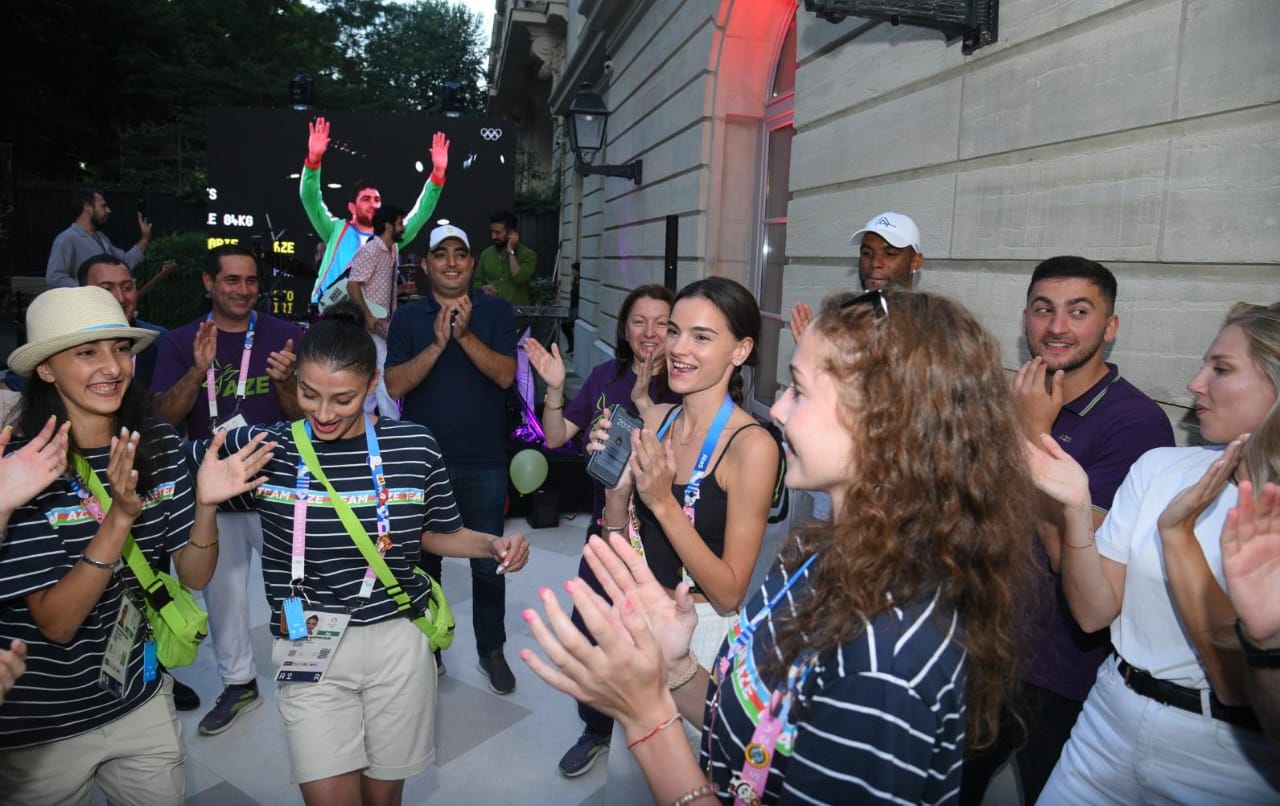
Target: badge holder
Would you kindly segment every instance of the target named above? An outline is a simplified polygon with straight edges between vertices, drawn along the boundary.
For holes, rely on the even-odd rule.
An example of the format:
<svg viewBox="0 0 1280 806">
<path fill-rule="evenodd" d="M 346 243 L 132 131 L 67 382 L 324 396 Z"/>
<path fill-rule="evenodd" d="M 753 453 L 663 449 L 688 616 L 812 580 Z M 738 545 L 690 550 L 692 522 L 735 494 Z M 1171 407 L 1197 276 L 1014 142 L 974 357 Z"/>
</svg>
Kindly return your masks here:
<svg viewBox="0 0 1280 806">
<path fill-rule="evenodd" d="M 143 621 L 141 611 L 130 599 L 127 595 L 122 595 L 120 609 L 108 640 L 99 674 L 98 685 L 116 697 L 123 698 L 127 686 L 128 670 L 133 648 L 142 629 Z M 154 642 L 148 641 L 151 646 L 154 655 Z"/>
<path fill-rule="evenodd" d="M 296 579 L 291 582 L 291 595 L 284 600 L 281 615 L 282 623 L 281 628 L 290 641 L 297 641 L 307 637 L 306 617 L 304 609 L 304 600 L 309 604 L 301 579 Z"/>
</svg>

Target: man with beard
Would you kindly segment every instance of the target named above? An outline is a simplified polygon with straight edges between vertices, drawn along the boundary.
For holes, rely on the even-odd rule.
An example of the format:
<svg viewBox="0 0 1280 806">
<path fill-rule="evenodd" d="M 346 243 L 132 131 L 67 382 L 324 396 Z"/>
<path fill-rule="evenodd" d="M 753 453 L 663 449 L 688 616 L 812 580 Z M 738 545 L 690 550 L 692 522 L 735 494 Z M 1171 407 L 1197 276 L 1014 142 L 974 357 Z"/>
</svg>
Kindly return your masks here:
<svg viewBox="0 0 1280 806">
<path fill-rule="evenodd" d="M 374 184 L 366 180 L 358 180 L 353 184 L 348 205 L 350 218 L 345 221 L 332 215 L 324 203 L 321 191 L 321 162 L 330 144 L 330 123 L 322 116 L 309 124 L 308 152 L 300 178 L 300 197 L 305 211 L 316 233 L 325 244 L 325 250 L 319 265 L 311 302 L 318 305 L 325 293 L 337 282 L 345 282 L 348 265 L 358 249 L 374 236 L 372 216 L 382 203 L 380 192 Z M 405 214 L 404 231 L 397 245 L 402 248 L 413 240 L 430 218 L 444 185 L 448 159 L 449 141 L 442 132 L 435 132 L 430 149 L 433 169 L 412 209 Z"/>
<path fill-rule="evenodd" d="M 478 288 L 488 294 L 502 297 L 514 306 L 528 306 L 530 283 L 536 272 L 537 256 L 535 252 L 523 244 L 516 228 L 518 222 L 515 215 L 505 210 L 499 210 L 489 216 L 491 245 L 482 252 L 477 261 L 475 282 Z"/>
<path fill-rule="evenodd" d="M 1108 268 L 1082 257 L 1060 256 L 1043 261 L 1033 272 L 1023 313 L 1024 334 L 1032 359 L 1021 367 L 1013 382 L 1018 417 L 1025 437 L 1038 443 L 1040 434 L 1048 433 L 1088 472 L 1095 528 L 1100 525 L 1131 465 L 1148 449 L 1175 445 L 1170 420 L 1155 402 L 1121 377 L 1116 366 L 1105 361 L 1104 347 L 1114 341 L 1120 322 L 1114 311 L 1118 283 Z M 1061 554 L 1073 549 L 1062 541 L 1064 523 L 1062 506 L 1041 493 L 1036 510 L 1037 550 L 1043 568 L 1038 599 L 1026 614 L 1027 635 L 1031 642 L 1019 699 L 1003 719 L 996 745 L 967 760 L 962 777 L 961 803 L 981 804 L 990 776 L 1016 750 L 1024 803 L 1034 803 L 1054 767 L 1101 664 L 1110 652 L 1109 630 L 1085 634 L 1070 615 L 1059 575 Z"/>
<path fill-rule="evenodd" d="M 231 243 L 208 252 L 203 280 L 213 307 L 208 315 L 168 332 L 161 339 L 151 387 L 156 414 L 185 433 L 188 440 L 210 439 L 217 430 L 302 418 L 293 371 L 295 347 L 304 334 L 296 325 L 255 310 L 259 295 L 259 265 L 249 246 Z M 251 551 L 262 552 L 262 527 L 257 511 L 220 510 L 217 514 L 219 553 L 217 571 L 202 592 L 209 612 L 209 633 L 224 690 L 199 724 L 200 734 L 217 735 L 231 726 L 237 718 L 260 705 L 250 634 L 248 590 Z"/>
<path fill-rule="evenodd" d="M 403 237 L 405 210 L 394 205 L 384 205 L 374 212 L 372 223 L 374 236 L 360 248 L 351 260 L 347 287 L 351 302 L 361 310 L 377 351 L 377 366 L 380 373 L 376 393 L 366 398 L 365 411 L 370 414 L 377 410 L 380 415 L 392 419 L 400 419 L 399 403 L 387 393 L 383 371 L 386 355 L 386 341 L 391 317 L 396 309 L 399 289 L 408 292 L 414 288 L 410 282 L 403 288 L 398 288 L 397 268 L 399 264 L 399 251 L 396 243 Z"/>
<path fill-rule="evenodd" d="M 54 239 L 46 269 L 46 284 L 50 287 L 78 287 L 76 269 L 88 258 L 105 253 L 120 258 L 131 271 L 143 260 L 151 238 L 152 225 L 139 211 L 137 215 L 140 237 L 137 243 L 127 251 L 115 246 L 101 229 L 109 221 L 111 210 L 102 193 L 92 189 L 81 189 L 73 195 L 72 204 L 73 222 Z"/>
</svg>

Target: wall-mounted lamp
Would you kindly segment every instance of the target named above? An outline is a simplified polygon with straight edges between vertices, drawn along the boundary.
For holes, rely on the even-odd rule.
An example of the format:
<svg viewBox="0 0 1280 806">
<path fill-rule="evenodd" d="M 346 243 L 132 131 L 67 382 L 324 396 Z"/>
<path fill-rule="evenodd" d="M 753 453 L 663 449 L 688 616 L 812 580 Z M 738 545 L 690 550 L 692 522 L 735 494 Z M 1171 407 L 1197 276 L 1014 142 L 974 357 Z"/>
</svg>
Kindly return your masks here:
<svg viewBox="0 0 1280 806">
<path fill-rule="evenodd" d="M 590 164 L 604 146 L 607 120 L 610 113 L 600 96 L 590 89 L 590 83 L 584 82 L 568 106 L 567 125 L 571 148 L 574 153 L 576 170 L 581 176 L 598 175 L 627 178 L 639 185 L 642 181 L 642 160 L 636 160 L 624 165 L 606 165 L 594 166 Z"/>
</svg>

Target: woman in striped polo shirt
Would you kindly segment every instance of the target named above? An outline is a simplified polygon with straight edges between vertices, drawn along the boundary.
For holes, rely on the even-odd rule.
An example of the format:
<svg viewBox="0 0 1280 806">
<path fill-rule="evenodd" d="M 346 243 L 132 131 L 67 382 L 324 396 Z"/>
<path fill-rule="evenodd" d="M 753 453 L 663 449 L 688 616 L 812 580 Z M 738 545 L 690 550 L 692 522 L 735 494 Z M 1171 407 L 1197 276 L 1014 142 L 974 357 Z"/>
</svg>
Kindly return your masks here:
<svg viewBox="0 0 1280 806">
<path fill-rule="evenodd" d="M 236 503 L 255 506 L 263 525 L 262 567 L 267 599 L 272 612 L 273 663 L 277 668 L 277 705 L 285 723 L 293 776 L 306 803 L 399 803 L 405 779 L 426 770 L 435 760 L 434 719 L 437 673 L 428 637 L 408 617 L 427 608 L 434 581 L 415 570 L 423 549 L 445 556 L 496 558 L 499 573 L 518 571 L 528 559 L 528 545 L 523 535 L 494 536 L 463 528 L 438 444 L 424 425 L 366 415 L 363 403 L 378 385 L 377 353 L 358 309 L 349 302 L 328 307 L 322 320 L 310 327 L 298 350 L 297 382 L 303 429 L 319 467 L 304 462 L 293 424 L 282 423 L 229 430 L 225 450 L 234 450 L 266 435 L 279 446 L 262 471 L 266 482 Z M 401 590 L 389 591 L 348 530 L 318 470 L 350 509 Z M 298 664 L 318 638 L 329 640 L 323 672 Z M 305 621 L 317 614 L 317 634 L 309 636 Z M 193 454 L 201 457 L 207 446 L 193 442 Z"/>
<path fill-rule="evenodd" d="M 829 493 L 833 504 L 832 520 L 797 527 L 761 589 L 743 608 L 707 674 L 688 650 L 696 619 L 685 584 L 672 601 L 625 541 L 593 539 L 586 552 L 618 608 L 612 610 L 575 580 L 568 589 L 600 646 L 594 648 L 569 627 L 567 617 L 549 591 L 541 596 L 550 628 L 531 610 L 524 614 L 551 665 L 526 650 L 521 657 L 547 682 L 616 716 L 660 803 L 728 802 L 947 803 L 957 800 L 964 749 L 993 739 L 1000 711 L 1017 679 L 1014 626 L 1031 565 L 1025 535 L 1031 491 L 996 342 L 961 305 L 924 292 L 885 290 L 829 298 L 797 346 L 791 365 L 792 384 L 770 412 L 785 434 L 788 487 Z M 700 758 L 695 760 L 676 725 L 686 719 L 703 725 Z"/>
<path fill-rule="evenodd" d="M 201 494 L 196 497 L 175 430 L 150 416 L 146 391 L 132 384 L 133 357 L 156 337 L 153 331 L 130 327 L 117 301 L 106 290 L 90 286 L 47 290 L 30 304 L 26 316 L 29 341 L 9 355 L 8 366 L 27 380 L 16 424 L 19 438 L 45 439 L 52 419 L 70 424 L 58 443 L 71 448 L 71 462 L 63 461 L 56 478 L 7 518 L 7 534 L 0 548 L 0 640 L 20 640 L 28 646 L 27 670 L 8 693 L 0 710 L 0 798 L 15 804 L 88 803 L 96 785 L 112 803 L 181 804 L 184 796 L 183 749 L 172 698 L 172 679 L 148 662 L 148 632 L 139 602 L 140 584 L 120 558 L 130 535 L 147 562 L 166 571 L 170 558 L 178 578 L 190 588 L 202 588 L 213 573 L 217 557 L 216 502 L 248 490 L 269 452 L 255 439 L 231 460 L 211 460 L 200 468 Z"/>
</svg>

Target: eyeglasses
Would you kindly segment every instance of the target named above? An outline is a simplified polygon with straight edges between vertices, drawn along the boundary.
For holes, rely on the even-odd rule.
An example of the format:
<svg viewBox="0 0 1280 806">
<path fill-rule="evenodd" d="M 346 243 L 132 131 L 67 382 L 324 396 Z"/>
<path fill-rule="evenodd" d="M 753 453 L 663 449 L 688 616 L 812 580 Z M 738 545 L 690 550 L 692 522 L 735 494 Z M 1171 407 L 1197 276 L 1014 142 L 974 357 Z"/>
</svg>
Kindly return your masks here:
<svg viewBox="0 0 1280 806">
<path fill-rule="evenodd" d="M 872 307 L 877 320 L 887 317 L 889 313 L 887 299 L 881 290 L 875 289 L 849 298 L 841 303 L 839 307 L 843 310 L 859 305 L 866 305 Z"/>
</svg>

